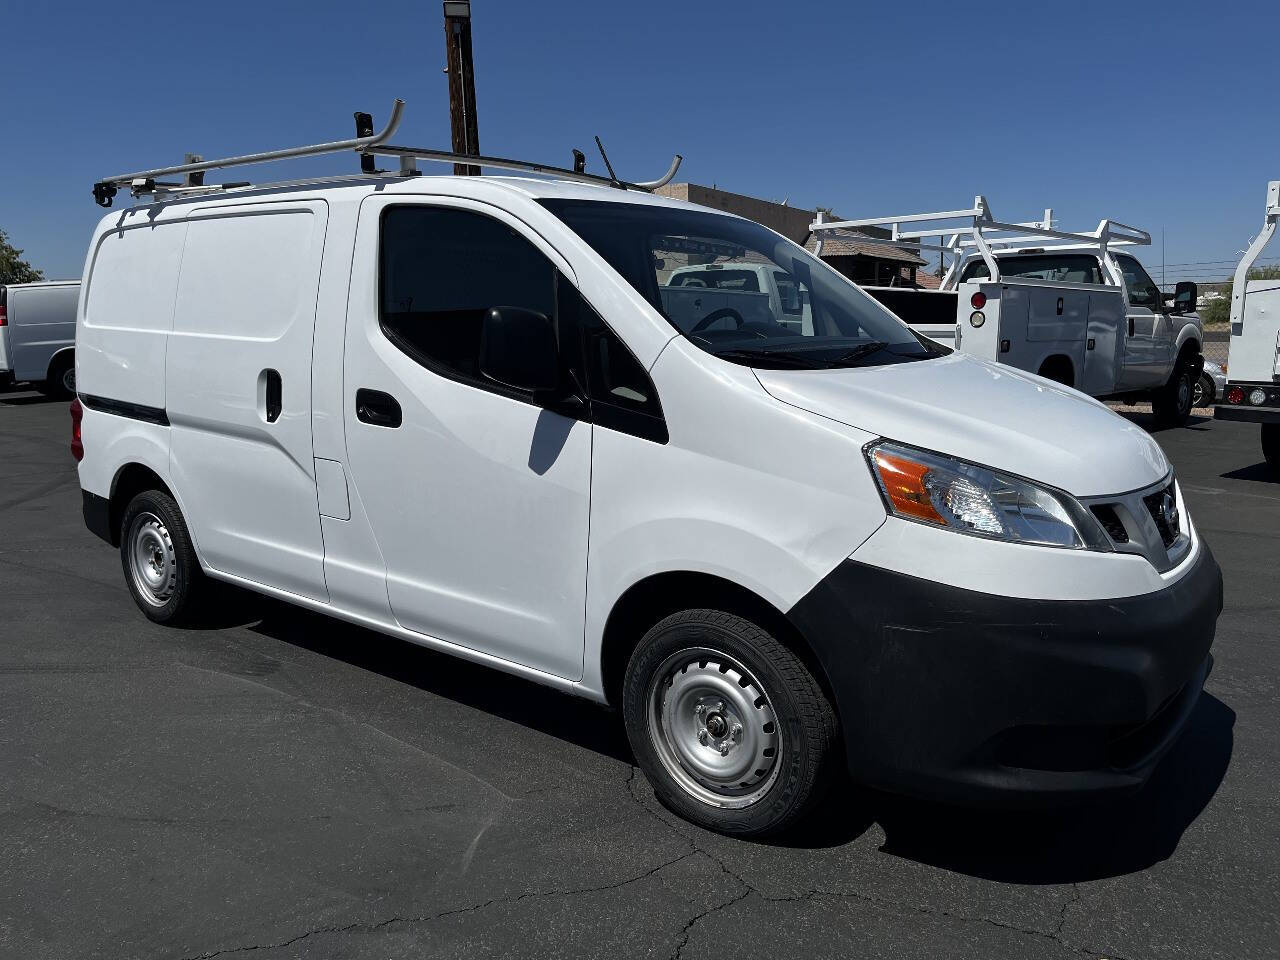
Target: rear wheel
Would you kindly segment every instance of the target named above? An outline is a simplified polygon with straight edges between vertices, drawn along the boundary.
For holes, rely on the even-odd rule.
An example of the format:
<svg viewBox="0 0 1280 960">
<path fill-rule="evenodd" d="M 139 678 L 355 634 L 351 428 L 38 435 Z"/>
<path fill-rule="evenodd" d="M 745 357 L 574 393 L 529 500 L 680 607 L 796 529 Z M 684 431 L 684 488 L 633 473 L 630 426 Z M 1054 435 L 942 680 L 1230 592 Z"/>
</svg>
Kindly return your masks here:
<svg viewBox="0 0 1280 960">
<path fill-rule="evenodd" d="M 630 659 L 624 681 L 623 710 L 628 736 L 638 763 L 662 803 L 686 819 L 713 830 L 740 835 L 763 835 L 777 832 L 794 823 L 821 795 L 837 738 L 834 710 L 814 676 L 794 653 L 753 622 L 714 610 L 691 610 L 669 616 L 647 632 Z"/>
<path fill-rule="evenodd" d="M 196 614 L 200 601 L 208 586 L 198 561 L 183 517 L 174 499 L 158 489 L 138 493 L 127 506 L 121 525 L 120 553 L 127 585 L 137 605 L 148 618 L 158 623 L 175 624 L 189 620 Z"/>
<path fill-rule="evenodd" d="M 1192 400 L 1192 407 L 1197 408 L 1206 407 L 1213 403 L 1215 395 L 1214 382 L 1208 373 L 1202 373 L 1194 386 Z"/>
<path fill-rule="evenodd" d="M 1261 424 L 1261 445 L 1267 463 L 1273 473 L 1280 474 L 1280 424 L 1273 423 Z"/>
<path fill-rule="evenodd" d="M 76 391 L 74 356 L 61 355 L 52 361 L 47 375 L 47 379 L 37 386 L 38 390 L 48 396 L 59 398 L 69 398 L 75 395 Z"/>
</svg>

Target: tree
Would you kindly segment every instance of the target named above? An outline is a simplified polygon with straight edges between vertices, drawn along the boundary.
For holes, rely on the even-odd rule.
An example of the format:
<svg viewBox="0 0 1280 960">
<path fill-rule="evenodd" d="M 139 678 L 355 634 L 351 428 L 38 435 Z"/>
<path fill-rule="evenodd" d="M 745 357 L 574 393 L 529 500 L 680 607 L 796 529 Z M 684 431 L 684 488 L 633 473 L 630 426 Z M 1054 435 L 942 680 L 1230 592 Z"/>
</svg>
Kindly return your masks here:
<svg viewBox="0 0 1280 960">
<path fill-rule="evenodd" d="M 0 283 L 23 283 L 39 281 L 44 279 L 43 272 L 33 267 L 21 257 L 23 251 L 12 246 L 6 233 L 0 228 Z"/>
<path fill-rule="evenodd" d="M 1231 282 L 1223 284 L 1215 284 L 1214 288 L 1219 290 L 1224 296 L 1208 301 L 1199 312 L 1202 322 L 1206 324 L 1224 324 L 1229 321 L 1230 315 Z M 1269 280 L 1280 279 L 1280 265 L 1268 265 L 1268 266 L 1252 268 L 1248 273 L 1248 280 Z"/>
</svg>

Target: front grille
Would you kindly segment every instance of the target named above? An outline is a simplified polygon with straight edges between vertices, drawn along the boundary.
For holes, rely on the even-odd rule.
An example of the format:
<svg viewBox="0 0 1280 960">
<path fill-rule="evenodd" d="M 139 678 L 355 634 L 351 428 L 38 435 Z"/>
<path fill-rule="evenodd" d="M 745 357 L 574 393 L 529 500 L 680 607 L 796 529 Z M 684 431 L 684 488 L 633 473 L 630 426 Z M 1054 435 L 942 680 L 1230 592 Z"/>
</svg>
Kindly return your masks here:
<svg viewBox="0 0 1280 960">
<path fill-rule="evenodd" d="M 1129 542 L 1129 536 L 1114 507 L 1102 504 L 1092 506 L 1092 511 L 1114 544 L 1124 544 Z"/>
<path fill-rule="evenodd" d="M 1171 481 L 1167 486 L 1143 498 L 1143 502 L 1159 532 L 1164 546 L 1168 549 L 1176 540 L 1179 533 L 1180 519 L 1176 505 L 1176 495 L 1174 485 Z"/>
</svg>

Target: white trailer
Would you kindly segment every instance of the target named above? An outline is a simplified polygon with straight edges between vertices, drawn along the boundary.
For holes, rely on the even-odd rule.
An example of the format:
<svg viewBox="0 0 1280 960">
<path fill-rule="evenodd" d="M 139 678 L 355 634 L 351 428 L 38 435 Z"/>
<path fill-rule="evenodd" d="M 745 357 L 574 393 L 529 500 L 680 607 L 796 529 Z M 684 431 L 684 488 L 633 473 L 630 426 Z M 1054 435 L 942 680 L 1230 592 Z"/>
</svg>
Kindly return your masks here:
<svg viewBox="0 0 1280 960">
<path fill-rule="evenodd" d="M 1263 228 L 1246 250 L 1234 274 L 1231 299 L 1228 380 L 1215 405 L 1215 416 L 1219 419 L 1260 423 L 1261 427 L 1261 444 L 1266 461 L 1274 471 L 1280 471 L 1280 279 L 1247 279 L 1250 270 L 1275 233 L 1280 216 L 1280 179 L 1268 184 Z"/>
<path fill-rule="evenodd" d="M 1139 262 L 1123 248 L 1150 244 L 1149 233 L 1114 220 L 1104 219 L 1093 232 L 1071 233 L 1054 229 L 1051 209 L 1037 222 L 1011 223 L 997 220 L 981 195 L 969 209 L 830 222 L 820 213 L 812 225 L 821 255 L 823 232 L 877 225 L 891 228 L 889 243 L 914 249 L 939 251 L 951 261 L 939 291 L 892 286 L 863 288 L 920 333 L 958 350 L 1045 376 L 1099 398 L 1150 401 L 1160 421 L 1182 424 L 1190 415 L 1194 386 L 1201 374 L 1202 325 L 1194 310 L 1197 291 L 1193 283 L 1180 283 L 1174 295 L 1163 295 Z"/>
</svg>

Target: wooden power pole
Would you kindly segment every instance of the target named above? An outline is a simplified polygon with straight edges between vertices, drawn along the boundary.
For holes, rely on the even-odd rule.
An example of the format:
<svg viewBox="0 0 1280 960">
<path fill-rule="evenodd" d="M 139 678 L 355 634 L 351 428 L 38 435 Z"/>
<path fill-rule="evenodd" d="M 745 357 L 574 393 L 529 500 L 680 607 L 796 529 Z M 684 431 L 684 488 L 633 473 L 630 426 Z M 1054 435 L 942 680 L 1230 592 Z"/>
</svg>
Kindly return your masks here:
<svg viewBox="0 0 1280 960">
<path fill-rule="evenodd" d="M 446 0 L 443 4 L 449 90 L 452 151 L 458 154 L 479 156 L 479 149 L 472 49 L 470 0 Z M 460 175 L 481 175 L 480 167 L 467 164 L 454 164 L 454 173 Z"/>
</svg>

